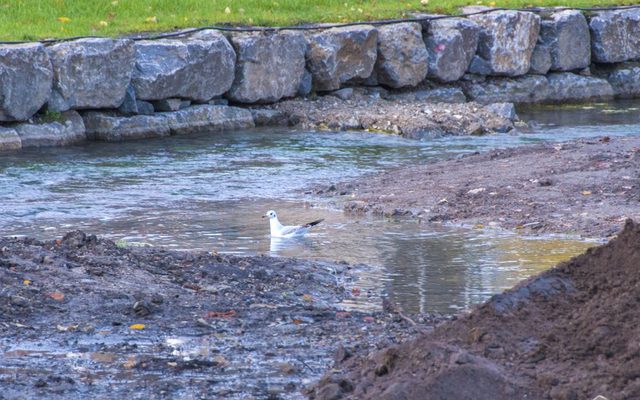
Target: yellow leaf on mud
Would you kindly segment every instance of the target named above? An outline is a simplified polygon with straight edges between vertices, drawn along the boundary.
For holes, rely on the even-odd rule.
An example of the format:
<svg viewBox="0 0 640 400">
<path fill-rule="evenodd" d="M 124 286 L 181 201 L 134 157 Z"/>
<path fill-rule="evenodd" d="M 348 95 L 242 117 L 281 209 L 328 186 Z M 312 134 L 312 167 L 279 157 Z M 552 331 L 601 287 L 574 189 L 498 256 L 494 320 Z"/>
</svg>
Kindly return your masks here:
<svg viewBox="0 0 640 400">
<path fill-rule="evenodd" d="M 302 296 L 303 301 L 310 302 L 314 301 L 313 300 L 312 296 L 308 294 L 306 294 Z"/>
<path fill-rule="evenodd" d="M 141 330 L 145 329 L 145 324 L 134 324 L 129 327 L 132 330 Z"/>
<path fill-rule="evenodd" d="M 65 296 L 63 293 L 59 292 L 53 292 L 48 294 L 49 297 L 57 301 L 61 301 L 64 300 Z"/>
<path fill-rule="evenodd" d="M 30 285 L 31 283 L 32 282 L 28 279 L 24 279 L 26 280 L 23 280 L 23 284 L 26 285 Z"/>
<path fill-rule="evenodd" d="M 585 190 L 586 191 L 582 191 L 582 195 L 587 196 L 591 195 L 592 193 L 591 191 Z"/>
</svg>

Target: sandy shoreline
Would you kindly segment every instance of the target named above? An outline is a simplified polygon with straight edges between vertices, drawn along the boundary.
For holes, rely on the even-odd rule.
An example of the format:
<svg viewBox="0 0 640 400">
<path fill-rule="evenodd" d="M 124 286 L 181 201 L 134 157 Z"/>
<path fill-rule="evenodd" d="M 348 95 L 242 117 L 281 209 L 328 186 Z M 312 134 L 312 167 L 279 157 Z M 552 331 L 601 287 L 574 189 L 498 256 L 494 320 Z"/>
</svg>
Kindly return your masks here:
<svg viewBox="0 0 640 400">
<path fill-rule="evenodd" d="M 602 137 L 598 139 L 519 147 L 472 154 L 436 162 L 407 166 L 349 181 L 316 188 L 315 193 L 332 199 L 349 213 L 367 213 L 392 217 L 414 217 L 426 222 L 448 222 L 498 227 L 532 233 L 563 233 L 595 238 L 606 238 L 616 233 L 627 218 L 640 219 L 640 138 L 616 138 Z"/>
</svg>

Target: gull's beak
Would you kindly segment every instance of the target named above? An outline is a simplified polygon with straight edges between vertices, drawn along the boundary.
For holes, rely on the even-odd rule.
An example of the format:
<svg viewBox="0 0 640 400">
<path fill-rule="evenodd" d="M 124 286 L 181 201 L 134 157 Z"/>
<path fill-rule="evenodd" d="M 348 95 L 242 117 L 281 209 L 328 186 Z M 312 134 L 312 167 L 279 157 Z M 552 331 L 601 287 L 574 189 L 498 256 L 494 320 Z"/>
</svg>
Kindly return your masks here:
<svg viewBox="0 0 640 400">
<path fill-rule="evenodd" d="M 267 217 L 266 213 L 265 215 L 262 215 L 261 218 L 263 219 Z"/>
</svg>

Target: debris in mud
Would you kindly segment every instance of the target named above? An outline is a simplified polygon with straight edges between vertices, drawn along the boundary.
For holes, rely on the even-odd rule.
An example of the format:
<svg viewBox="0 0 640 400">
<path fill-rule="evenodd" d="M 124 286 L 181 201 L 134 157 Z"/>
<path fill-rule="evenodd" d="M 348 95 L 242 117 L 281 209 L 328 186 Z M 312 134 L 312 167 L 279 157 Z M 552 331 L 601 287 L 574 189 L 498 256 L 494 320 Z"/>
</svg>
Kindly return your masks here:
<svg viewBox="0 0 640 400">
<path fill-rule="evenodd" d="M 359 91 L 348 98 L 340 98 L 333 96 L 322 96 L 313 100 L 303 99 L 287 100 L 268 106 L 285 114 L 292 125 L 298 126 L 302 129 L 361 130 L 398 134 L 408 138 L 419 139 L 437 137 L 447 135 L 475 135 L 499 132 L 507 132 L 514 128 L 513 122 L 486 106 L 475 103 L 441 103 L 425 100 L 395 98 L 391 101 Z"/>
<path fill-rule="evenodd" d="M 145 398 L 300 398 L 302 388 L 320 376 L 340 346 L 354 354 L 408 338 L 418 332 L 417 328 L 385 312 L 344 311 L 338 303 L 352 295 L 353 278 L 347 265 L 265 257 L 238 257 L 200 252 L 179 252 L 147 247 L 122 248 L 109 241 L 76 230 L 60 240 L 43 241 L 27 238 L 0 238 L 0 385 L 3 398 Z M 441 319 L 423 314 L 421 329 L 429 329 Z"/>
<path fill-rule="evenodd" d="M 623 231 L 606 245 L 594 248 L 503 293 L 495 296 L 469 314 L 441 325 L 433 331 L 407 342 L 365 355 L 340 359 L 309 394 L 314 399 L 446 399 L 592 399 L 600 395 L 610 399 L 640 399 L 639 335 L 640 301 L 640 225 L 628 220 Z"/>
</svg>

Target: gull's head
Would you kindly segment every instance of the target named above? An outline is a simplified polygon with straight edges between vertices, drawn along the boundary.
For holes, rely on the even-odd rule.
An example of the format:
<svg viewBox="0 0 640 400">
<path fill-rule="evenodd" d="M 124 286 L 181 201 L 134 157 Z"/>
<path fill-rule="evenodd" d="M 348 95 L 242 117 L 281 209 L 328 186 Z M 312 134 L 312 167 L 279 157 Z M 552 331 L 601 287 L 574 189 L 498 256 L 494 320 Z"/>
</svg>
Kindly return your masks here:
<svg viewBox="0 0 640 400">
<path fill-rule="evenodd" d="M 277 218 L 276 212 L 272 210 L 270 210 L 262 217 L 264 218 L 266 217 L 270 219 L 274 219 Z"/>
</svg>

